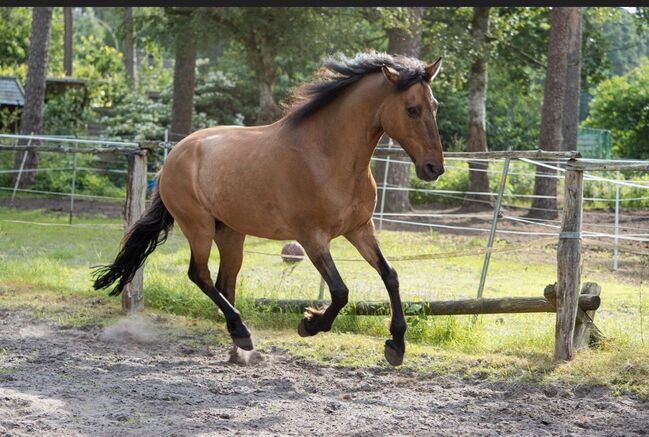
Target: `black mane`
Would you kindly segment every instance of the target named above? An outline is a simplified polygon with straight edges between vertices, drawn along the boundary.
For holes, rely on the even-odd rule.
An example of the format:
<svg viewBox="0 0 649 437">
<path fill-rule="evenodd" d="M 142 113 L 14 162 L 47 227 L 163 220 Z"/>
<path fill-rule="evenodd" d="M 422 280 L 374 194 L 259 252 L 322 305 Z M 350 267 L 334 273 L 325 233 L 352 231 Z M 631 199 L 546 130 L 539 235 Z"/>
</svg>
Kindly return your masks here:
<svg viewBox="0 0 649 437">
<path fill-rule="evenodd" d="M 357 82 L 368 74 L 380 71 L 383 65 L 393 68 L 399 72 L 399 79 L 396 85 L 399 90 L 404 90 L 417 83 L 430 80 L 425 70 L 425 64 L 417 59 L 404 56 L 395 56 L 384 53 L 368 52 L 370 53 L 360 53 L 351 59 L 341 55 L 337 58 L 330 58 L 324 61 L 321 71 L 321 75 L 324 80 L 303 85 L 293 95 L 294 103 L 287 116 L 290 121 L 298 123 L 316 112 L 328 104 L 340 95 L 351 85 Z"/>
</svg>

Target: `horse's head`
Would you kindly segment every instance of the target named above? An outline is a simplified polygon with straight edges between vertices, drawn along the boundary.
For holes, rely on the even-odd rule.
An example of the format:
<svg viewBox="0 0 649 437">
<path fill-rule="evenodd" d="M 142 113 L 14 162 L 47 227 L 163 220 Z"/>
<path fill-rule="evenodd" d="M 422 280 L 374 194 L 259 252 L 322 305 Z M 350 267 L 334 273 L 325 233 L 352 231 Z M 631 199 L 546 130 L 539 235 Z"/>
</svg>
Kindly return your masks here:
<svg viewBox="0 0 649 437">
<path fill-rule="evenodd" d="M 419 178 L 426 181 L 436 180 L 444 171 L 443 149 L 437 124 L 436 115 L 438 104 L 432 93 L 429 84 L 439 71 L 441 64 L 441 57 L 435 62 L 425 67 L 426 80 L 415 83 L 404 90 L 399 88 L 399 72 L 391 67 L 383 65 L 382 69 L 385 77 L 393 86 L 393 90 L 384 101 L 381 112 L 381 124 L 384 131 L 401 145 L 408 154 L 416 166 L 416 173 Z"/>
</svg>

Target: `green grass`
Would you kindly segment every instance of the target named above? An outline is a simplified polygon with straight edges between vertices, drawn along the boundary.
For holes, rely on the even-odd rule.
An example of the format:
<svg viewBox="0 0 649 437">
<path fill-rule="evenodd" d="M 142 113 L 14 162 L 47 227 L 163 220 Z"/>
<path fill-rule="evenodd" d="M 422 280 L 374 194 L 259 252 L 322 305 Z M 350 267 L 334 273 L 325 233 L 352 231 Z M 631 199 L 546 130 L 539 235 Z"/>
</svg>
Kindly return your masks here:
<svg viewBox="0 0 649 437">
<path fill-rule="evenodd" d="M 474 326 L 470 316 L 442 317 L 408 315 L 408 353 L 405 368 L 480 378 L 510 378 L 610 385 L 620 392 L 631 391 L 649 397 L 649 352 L 644 323 L 649 302 L 643 281 L 647 273 L 646 260 L 636 255 L 624 254 L 622 272 L 610 271 L 611 257 L 610 252 L 586 250 L 581 281 L 593 281 L 602 285 L 602 303 L 595 322 L 609 339 L 598 349 L 579 352 L 574 361 L 556 366 L 551 360 L 554 340 L 554 314 L 482 315 Z M 67 215 L 0 208 L 0 288 L 5 290 L 0 299 L 3 303 L 37 305 L 48 316 L 49 306 L 58 305 L 57 320 L 66 324 L 99 323 L 119 317 L 119 301 L 92 289 L 91 266 L 112 262 L 124 232 L 118 220 L 95 216 L 75 217 L 76 224 L 99 223 L 102 227 L 39 226 L 8 222 L 16 220 L 55 224 L 67 224 Z M 284 242 L 247 237 L 246 254 L 238 282 L 237 306 L 262 345 L 285 347 L 296 355 L 340 365 L 383 366 L 382 343 L 387 334 L 384 317 L 354 316 L 343 312 L 335 322 L 333 332 L 306 339 L 299 338 L 294 332 L 301 315 L 272 313 L 254 308 L 254 298 L 317 298 L 320 278 L 308 260 L 289 267 L 277 256 L 268 256 L 250 252 L 279 253 Z M 412 261 L 396 261 L 400 256 L 482 250 L 487 238 L 445 235 L 437 233 L 382 231 L 379 236 L 384 252 L 398 270 L 403 300 L 429 300 L 474 297 L 476 292 L 483 258 L 479 255 Z M 200 324 L 222 327 L 222 319 L 213 304 L 186 278 L 189 250 L 183 235 L 175 228 L 167 242 L 150 257 L 145 270 L 145 304 L 148 310 L 196 321 Z M 556 281 L 556 245 L 530 246 L 517 252 L 493 253 L 484 297 L 540 296 L 545 285 Z M 343 239 L 332 241 L 332 253 L 350 290 L 352 300 L 387 300 L 387 295 L 378 274 L 364 262 L 347 261 L 342 258 L 360 258 L 352 246 Z M 209 265 L 215 278 L 218 267 L 218 252 L 215 248 Z M 509 248 L 513 243 L 498 239 L 496 248 Z"/>
</svg>

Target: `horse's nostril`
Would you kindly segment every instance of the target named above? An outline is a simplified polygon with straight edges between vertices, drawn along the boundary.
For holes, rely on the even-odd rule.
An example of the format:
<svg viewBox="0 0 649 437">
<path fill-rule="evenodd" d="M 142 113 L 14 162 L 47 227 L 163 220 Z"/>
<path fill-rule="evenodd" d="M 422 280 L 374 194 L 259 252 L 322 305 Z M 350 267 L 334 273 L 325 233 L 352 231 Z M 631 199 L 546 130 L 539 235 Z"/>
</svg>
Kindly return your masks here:
<svg viewBox="0 0 649 437">
<path fill-rule="evenodd" d="M 431 163 L 427 163 L 425 166 L 427 172 L 431 175 L 436 175 L 437 173 L 437 172 L 434 165 Z"/>
</svg>

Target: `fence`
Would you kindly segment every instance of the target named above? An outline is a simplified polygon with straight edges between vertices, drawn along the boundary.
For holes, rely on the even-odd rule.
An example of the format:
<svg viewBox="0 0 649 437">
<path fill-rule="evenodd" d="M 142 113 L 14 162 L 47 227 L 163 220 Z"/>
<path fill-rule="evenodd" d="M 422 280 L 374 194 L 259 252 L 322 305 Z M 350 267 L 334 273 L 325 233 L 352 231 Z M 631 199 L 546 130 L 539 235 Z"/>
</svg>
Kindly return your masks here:
<svg viewBox="0 0 649 437">
<path fill-rule="evenodd" d="M 510 151 L 506 152 L 463 153 L 447 153 L 448 168 L 451 172 L 459 161 L 503 161 L 502 170 L 482 169 L 478 171 L 500 172 L 500 180 L 497 192 L 473 193 L 482 196 L 493 196 L 497 201 L 491 217 L 490 227 L 486 228 L 414 221 L 413 218 L 428 219 L 440 216 L 458 217 L 462 214 L 412 213 L 385 213 L 380 200 L 375 216 L 380 228 L 385 223 L 431 228 L 487 233 L 489 237 L 487 244 L 477 298 L 481 298 L 496 234 L 505 234 L 559 241 L 556 298 L 557 317 L 555 358 L 560 359 L 570 359 L 573 350 L 572 337 L 578 322 L 581 249 L 582 238 L 587 237 L 594 239 L 614 239 L 617 252 L 619 240 L 649 242 L 649 235 L 644 228 L 625 227 L 620 225 L 620 187 L 631 187 L 645 189 L 649 186 L 643 183 L 604 178 L 586 173 L 588 171 L 649 171 L 649 163 L 636 161 L 606 161 L 579 159 L 574 152 Z M 34 136 L 30 138 L 57 144 L 40 146 L 30 145 L 0 145 L 0 151 L 21 151 L 34 150 L 68 154 L 119 154 L 125 156 L 128 162 L 128 168 L 123 170 L 127 176 L 125 223 L 127 228 L 140 216 L 144 209 L 147 186 L 147 160 L 161 145 L 165 158 L 167 149 L 173 145 L 167 141 L 141 144 L 100 140 L 66 139 Z M 535 195 L 505 193 L 505 184 L 508 177 L 522 172 L 512 171 L 510 164 L 515 162 L 548 167 L 561 173 L 556 175 L 550 174 L 545 176 L 555 178 L 564 185 L 563 216 L 561 220 L 546 220 L 530 219 L 501 214 L 507 197 L 529 200 Z M 583 200 L 600 201 L 610 200 L 605 198 L 583 198 L 583 185 L 588 181 L 595 183 L 610 183 L 616 186 L 616 206 L 615 233 L 583 230 Z M 143 307 L 142 274 L 141 269 L 134 280 L 123 294 L 123 308 L 128 311 L 137 311 Z M 392 187 L 385 183 L 378 189 L 382 199 L 387 190 L 407 190 L 443 196 L 464 196 L 466 191 L 444 190 L 429 188 L 414 188 Z M 498 223 L 503 220 L 543 227 L 548 231 L 520 231 L 509 229 L 498 229 Z M 387 160 L 387 165 L 411 165 L 410 161 L 377 156 L 373 160 Z M 57 193 L 75 198 L 74 176 L 70 193 Z M 82 171 L 79 167 L 73 166 L 71 172 Z M 0 138 L 16 139 L 15 136 L 0 136 Z M 591 223 L 594 228 L 602 223 Z M 623 235 L 622 230 L 632 231 Z"/>
</svg>

